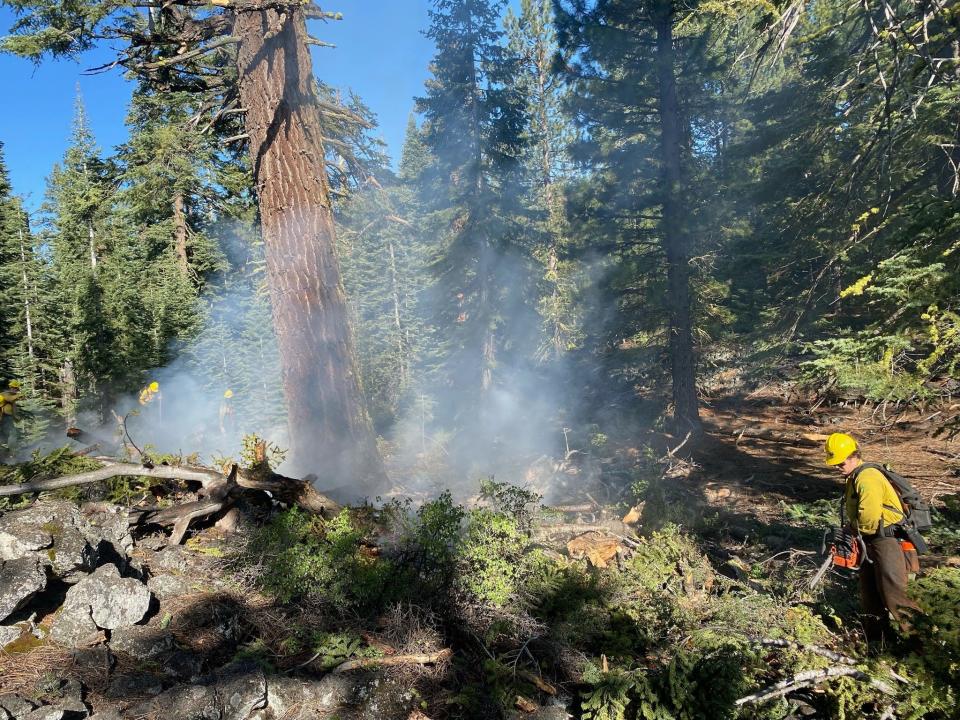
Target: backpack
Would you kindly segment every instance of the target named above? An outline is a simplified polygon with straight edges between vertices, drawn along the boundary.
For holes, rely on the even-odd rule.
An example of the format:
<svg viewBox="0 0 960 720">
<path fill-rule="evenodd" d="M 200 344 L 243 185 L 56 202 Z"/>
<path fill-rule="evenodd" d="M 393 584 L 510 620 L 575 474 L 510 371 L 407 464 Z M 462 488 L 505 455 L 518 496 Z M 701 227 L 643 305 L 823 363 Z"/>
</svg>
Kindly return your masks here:
<svg viewBox="0 0 960 720">
<path fill-rule="evenodd" d="M 904 532 L 921 553 L 925 552 L 926 544 L 919 534 L 932 528 L 932 518 L 930 505 L 922 497 L 906 478 L 891 469 L 888 465 L 870 462 L 863 462 L 854 472 L 851 477 L 853 481 L 863 469 L 872 468 L 879 470 L 889 482 L 900 500 L 904 513 L 903 519 L 895 525 L 902 526 Z"/>
</svg>

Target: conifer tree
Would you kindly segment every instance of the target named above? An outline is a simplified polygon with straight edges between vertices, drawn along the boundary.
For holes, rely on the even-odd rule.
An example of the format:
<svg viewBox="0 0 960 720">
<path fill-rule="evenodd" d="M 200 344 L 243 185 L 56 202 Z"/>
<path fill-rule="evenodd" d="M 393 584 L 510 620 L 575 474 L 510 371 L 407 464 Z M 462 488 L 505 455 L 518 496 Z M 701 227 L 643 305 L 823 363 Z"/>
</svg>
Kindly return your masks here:
<svg viewBox="0 0 960 720">
<path fill-rule="evenodd" d="M 593 251 L 602 250 L 613 264 L 607 291 L 617 294 L 621 318 L 613 339 L 647 345 L 652 340 L 668 346 L 674 422 L 679 433 L 699 431 L 690 264 L 701 205 L 693 184 L 698 165 L 711 157 L 711 150 L 703 146 L 702 128 L 713 110 L 712 81 L 716 70 L 707 54 L 708 24 L 697 19 L 696 5 L 683 5 L 667 0 L 643 2 L 604 0 L 595 3 L 574 0 L 558 3 L 558 37 L 562 52 L 559 63 L 572 87 L 567 105 L 583 131 L 572 152 L 588 174 L 574 187 L 576 217 L 582 234 L 590 239 Z M 650 313 L 650 303 L 656 303 L 669 318 L 662 332 L 658 313 Z"/>
<path fill-rule="evenodd" d="M 11 35 L 2 40 L 2 49 L 36 59 L 45 55 L 72 56 L 104 40 L 125 42 L 112 66 L 118 63 L 164 92 L 176 89 L 197 93 L 202 113 L 215 125 L 242 113 L 244 131 L 232 139 L 246 143 L 260 212 L 274 321 L 280 348 L 293 458 L 301 470 L 321 472 L 331 485 L 368 481 L 371 486 L 384 481 L 384 472 L 362 397 L 338 260 L 323 133 L 323 112 L 341 112 L 319 96 L 311 65 L 306 19 L 335 17 L 313 3 L 264 4 L 256 0 L 218 0 L 213 6 L 182 0 L 147 7 L 146 17 L 139 14 L 140 2 L 4 0 L 19 14 Z"/>
<path fill-rule="evenodd" d="M 444 344 L 440 374 L 443 383 L 457 386 L 464 401 L 453 413 L 462 415 L 481 409 L 497 378 L 495 369 L 512 342 L 507 317 L 514 322 L 526 307 L 520 296 L 527 288 L 526 248 L 521 247 L 521 158 L 526 120 L 524 103 L 516 85 L 517 60 L 504 45 L 498 21 L 503 2 L 482 0 L 436 0 L 427 34 L 437 45 L 426 96 L 418 99 L 418 110 L 424 115 L 424 140 L 431 153 L 431 164 L 425 176 L 433 224 L 442 240 L 435 266 L 438 279 L 435 292 L 437 330 Z"/>
</svg>

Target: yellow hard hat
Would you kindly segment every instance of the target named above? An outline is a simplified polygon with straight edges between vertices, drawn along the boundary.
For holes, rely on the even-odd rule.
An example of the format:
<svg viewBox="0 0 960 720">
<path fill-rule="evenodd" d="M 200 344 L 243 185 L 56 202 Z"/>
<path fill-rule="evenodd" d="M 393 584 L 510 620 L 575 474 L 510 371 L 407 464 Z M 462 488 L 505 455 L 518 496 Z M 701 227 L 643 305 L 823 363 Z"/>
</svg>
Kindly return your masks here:
<svg viewBox="0 0 960 720">
<path fill-rule="evenodd" d="M 825 444 L 826 459 L 825 460 L 826 465 L 831 466 L 841 465 L 849 456 L 858 450 L 858 445 L 853 437 L 844 433 L 833 433 L 828 438 Z"/>
<path fill-rule="evenodd" d="M 233 392 L 231 389 L 227 389 L 224 393 L 224 398 L 232 398 L 233 394 Z"/>
<path fill-rule="evenodd" d="M 154 381 L 150 383 L 148 387 L 150 391 L 155 393 L 159 391 L 159 383 L 155 381 Z"/>
</svg>

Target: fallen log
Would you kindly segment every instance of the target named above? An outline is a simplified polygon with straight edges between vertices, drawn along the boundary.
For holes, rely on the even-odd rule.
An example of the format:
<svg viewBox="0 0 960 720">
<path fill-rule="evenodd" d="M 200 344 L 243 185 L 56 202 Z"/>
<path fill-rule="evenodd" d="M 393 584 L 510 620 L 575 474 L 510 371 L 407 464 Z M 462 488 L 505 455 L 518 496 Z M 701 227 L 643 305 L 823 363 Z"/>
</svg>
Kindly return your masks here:
<svg viewBox="0 0 960 720">
<path fill-rule="evenodd" d="M 0 497 L 42 492 L 98 482 L 115 477 L 128 476 L 183 480 L 201 483 L 203 494 L 209 498 L 215 494 L 215 489 L 229 480 L 223 473 L 208 468 L 164 465 L 152 467 L 117 461 L 111 458 L 96 457 L 98 461 L 105 463 L 105 467 L 79 474 L 4 486 L 0 486 Z M 230 483 L 244 489 L 268 492 L 278 500 L 291 505 L 295 504 L 312 513 L 330 517 L 341 511 L 341 506 L 315 489 L 309 479 L 300 480 L 283 476 L 272 472 L 264 473 L 236 470 L 235 480 Z"/>
<path fill-rule="evenodd" d="M 333 668 L 331 674 L 341 674 L 355 670 L 376 667 L 403 665 L 429 665 L 439 663 L 452 657 L 453 651 L 448 648 L 435 653 L 427 654 L 398 655 L 374 658 L 360 658 L 353 660 L 349 660 Z"/>
</svg>

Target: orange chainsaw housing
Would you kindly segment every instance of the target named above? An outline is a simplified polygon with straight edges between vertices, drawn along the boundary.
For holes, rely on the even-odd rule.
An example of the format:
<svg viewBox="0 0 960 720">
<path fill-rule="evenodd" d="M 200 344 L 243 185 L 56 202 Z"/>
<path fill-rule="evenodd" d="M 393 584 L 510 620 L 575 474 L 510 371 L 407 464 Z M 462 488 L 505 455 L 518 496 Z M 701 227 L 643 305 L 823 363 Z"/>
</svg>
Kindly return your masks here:
<svg viewBox="0 0 960 720">
<path fill-rule="evenodd" d="M 834 566 L 846 569 L 854 570 L 859 568 L 861 563 L 861 552 L 859 542 L 852 542 L 849 551 L 840 552 L 836 545 L 832 545 L 830 550 Z"/>
</svg>

